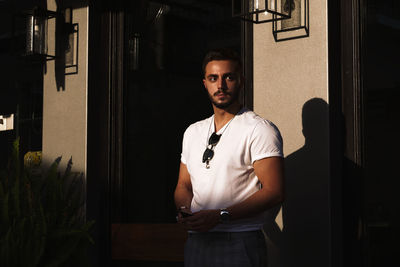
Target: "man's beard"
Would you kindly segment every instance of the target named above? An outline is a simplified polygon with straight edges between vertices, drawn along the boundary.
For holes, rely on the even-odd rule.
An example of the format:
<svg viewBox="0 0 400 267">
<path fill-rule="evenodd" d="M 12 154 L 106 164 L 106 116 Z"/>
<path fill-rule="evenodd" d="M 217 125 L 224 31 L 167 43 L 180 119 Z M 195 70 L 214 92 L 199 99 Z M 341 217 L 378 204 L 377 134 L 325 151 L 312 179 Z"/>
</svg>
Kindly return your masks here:
<svg viewBox="0 0 400 267">
<path fill-rule="evenodd" d="M 236 102 L 239 97 L 239 91 L 241 90 L 236 90 L 233 92 L 232 93 L 224 92 L 220 90 L 219 90 L 213 95 L 215 96 L 221 93 L 222 92 L 227 95 L 232 97 L 226 102 L 220 103 L 219 103 L 215 101 L 213 97 L 209 94 L 209 98 L 213 105 L 218 108 L 223 109 L 224 109 L 230 106 L 234 103 Z"/>
</svg>

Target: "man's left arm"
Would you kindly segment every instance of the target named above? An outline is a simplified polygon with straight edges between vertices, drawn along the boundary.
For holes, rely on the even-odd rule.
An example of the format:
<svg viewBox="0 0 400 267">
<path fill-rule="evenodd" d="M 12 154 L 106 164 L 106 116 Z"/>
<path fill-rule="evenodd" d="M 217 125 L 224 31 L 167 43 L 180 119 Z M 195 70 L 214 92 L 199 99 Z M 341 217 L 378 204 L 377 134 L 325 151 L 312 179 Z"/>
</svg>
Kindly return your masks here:
<svg viewBox="0 0 400 267">
<path fill-rule="evenodd" d="M 262 185 L 261 189 L 242 202 L 238 203 L 226 208 L 226 210 L 231 214 L 231 220 L 233 220 L 250 217 L 254 216 L 264 211 L 277 205 L 283 201 L 284 197 L 283 158 L 279 157 L 268 157 L 255 161 L 253 165 L 255 173 Z M 208 231 L 220 223 L 220 210 L 201 210 L 190 217 L 185 219 L 185 222 L 190 230 L 199 231 Z"/>
<path fill-rule="evenodd" d="M 262 185 L 261 189 L 242 202 L 236 204 L 227 208 L 227 210 L 231 215 L 231 219 L 233 220 L 250 217 L 256 215 L 281 203 L 284 198 L 284 175 L 283 158 L 279 157 L 268 157 L 255 161 L 253 165 L 255 173 Z"/>
</svg>

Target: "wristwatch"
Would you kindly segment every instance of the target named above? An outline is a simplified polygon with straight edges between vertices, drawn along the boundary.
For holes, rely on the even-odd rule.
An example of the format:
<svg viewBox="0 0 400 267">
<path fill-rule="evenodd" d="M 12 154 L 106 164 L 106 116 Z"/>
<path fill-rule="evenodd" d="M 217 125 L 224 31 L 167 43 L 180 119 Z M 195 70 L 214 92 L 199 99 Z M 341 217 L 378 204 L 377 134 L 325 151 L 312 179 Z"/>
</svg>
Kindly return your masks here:
<svg viewBox="0 0 400 267">
<path fill-rule="evenodd" d="M 222 223 L 226 223 L 230 221 L 230 217 L 231 217 L 230 213 L 224 208 L 225 209 L 220 209 L 220 218 Z"/>
</svg>

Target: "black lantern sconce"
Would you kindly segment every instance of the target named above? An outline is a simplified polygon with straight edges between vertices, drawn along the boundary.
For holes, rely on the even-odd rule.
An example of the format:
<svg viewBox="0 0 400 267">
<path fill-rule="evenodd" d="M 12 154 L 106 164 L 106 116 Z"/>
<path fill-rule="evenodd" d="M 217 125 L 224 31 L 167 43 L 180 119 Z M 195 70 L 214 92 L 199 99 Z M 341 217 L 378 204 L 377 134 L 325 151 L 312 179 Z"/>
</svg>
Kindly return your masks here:
<svg viewBox="0 0 400 267">
<path fill-rule="evenodd" d="M 25 52 L 24 56 L 28 56 L 37 59 L 41 59 L 50 60 L 55 58 L 55 55 L 49 55 L 47 42 L 48 36 L 48 20 L 56 17 L 58 13 L 51 11 L 46 10 L 36 7 L 34 9 L 26 11 L 22 14 L 25 20 L 26 30 L 26 39 Z"/>
<path fill-rule="evenodd" d="M 292 5 L 291 18 L 283 20 L 273 20 L 273 35 L 276 42 L 295 39 L 307 37 L 309 36 L 309 0 L 287 0 L 292 2 L 291 5 Z"/>
<path fill-rule="evenodd" d="M 307 37 L 309 36 L 309 0 L 232 0 L 232 17 L 239 17 L 244 20 L 252 22 L 256 24 L 263 23 L 272 22 L 272 32 L 276 42 Z"/>
<path fill-rule="evenodd" d="M 63 16 L 59 17 L 64 19 L 60 24 L 61 29 L 56 29 L 56 33 L 57 45 L 58 46 L 56 54 L 64 57 L 65 71 L 65 75 L 76 74 L 78 73 L 78 55 L 79 33 L 79 27 L 78 23 L 72 23 L 73 20 L 72 15 L 72 8 L 67 8 L 63 12 Z"/>
<path fill-rule="evenodd" d="M 287 5 L 285 0 L 232 0 L 232 17 L 239 17 L 244 20 L 252 22 L 257 24 L 262 23 L 271 22 L 275 20 L 280 20 L 290 18 L 291 10 L 291 5 Z"/>
<path fill-rule="evenodd" d="M 34 8 L 23 12 L 22 17 L 25 22 L 26 41 L 25 50 L 23 56 L 33 61 L 40 61 L 55 60 L 63 63 L 66 75 L 78 73 L 78 47 L 79 25 L 76 23 L 72 23 L 72 8 L 67 8 L 61 12 L 50 11 L 37 7 Z M 48 22 L 51 18 L 56 20 L 56 33 L 55 31 L 56 48 L 54 54 L 50 54 L 48 51 Z"/>
</svg>

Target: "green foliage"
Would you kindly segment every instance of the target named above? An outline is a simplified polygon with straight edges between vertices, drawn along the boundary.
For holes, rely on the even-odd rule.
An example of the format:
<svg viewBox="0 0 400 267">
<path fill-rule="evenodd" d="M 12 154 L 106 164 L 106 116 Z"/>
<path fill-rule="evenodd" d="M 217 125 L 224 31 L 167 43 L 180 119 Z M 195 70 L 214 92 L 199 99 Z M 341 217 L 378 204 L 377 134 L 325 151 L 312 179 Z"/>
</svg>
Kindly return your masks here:
<svg viewBox="0 0 400 267">
<path fill-rule="evenodd" d="M 33 267 L 37 266 L 44 267 L 89 266 L 86 253 L 88 247 L 93 241 L 90 234 L 94 221 L 86 222 L 84 216 L 83 174 L 72 173 L 72 159 L 69 160 L 66 170 L 62 174 L 57 170 L 62 157 L 57 158 L 47 171 L 43 172 L 23 167 L 19 160 L 19 139 L 14 142 L 12 155 L 9 161 L 7 169 L 0 172 L 0 266 L 27 267 Z"/>
</svg>

